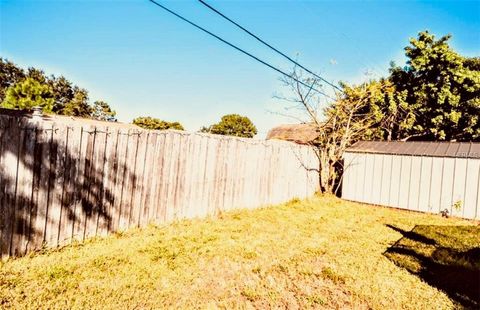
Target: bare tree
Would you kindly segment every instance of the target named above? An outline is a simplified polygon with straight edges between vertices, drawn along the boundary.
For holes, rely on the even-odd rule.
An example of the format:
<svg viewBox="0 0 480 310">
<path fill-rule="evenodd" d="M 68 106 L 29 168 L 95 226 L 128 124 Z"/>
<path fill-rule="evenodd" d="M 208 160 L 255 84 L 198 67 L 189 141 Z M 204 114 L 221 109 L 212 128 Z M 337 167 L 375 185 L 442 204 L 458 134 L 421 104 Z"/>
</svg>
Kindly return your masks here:
<svg viewBox="0 0 480 310">
<path fill-rule="evenodd" d="M 289 97 L 283 96 L 275 96 L 275 98 L 283 100 L 289 104 L 289 109 L 294 108 L 307 117 L 308 121 L 317 126 L 318 138 L 311 143 L 315 150 L 319 160 L 319 174 L 320 192 L 325 193 L 332 193 L 337 191 L 343 168 L 342 158 L 344 150 L 361 138 L 375 121 L 368 112 L 369 92 L 367 84 L 353 88 L 349 88 L 349 92 L 357 92 L 353 95 L 346 96 L 344 92 L 335 91 L 334 98 L 326 100 L 327 95 L 321 90 L 321 80 L 311 76 L 305 77 L 299 69 L 295 67 L 290 77 L 285 77 L 281 79 L 293 95 Z"/>
</svg>

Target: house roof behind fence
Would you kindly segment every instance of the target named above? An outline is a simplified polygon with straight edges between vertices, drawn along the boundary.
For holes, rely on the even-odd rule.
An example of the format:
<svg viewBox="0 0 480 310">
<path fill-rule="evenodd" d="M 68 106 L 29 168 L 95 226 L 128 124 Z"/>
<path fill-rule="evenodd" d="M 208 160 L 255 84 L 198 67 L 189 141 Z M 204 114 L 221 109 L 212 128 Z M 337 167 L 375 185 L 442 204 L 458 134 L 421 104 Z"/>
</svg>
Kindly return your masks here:
<svg viewBox="0 0 480 310">
<path fill-rule="evenodd" d="M 424 156 L 443 157 L 470 158 L 480 158 L 480 143 L 476 142 L 410 142 L 394 141 L 390 142 L 380 141 L 360 141 L 355 144 L 346 150 L 346 152 L 365 153 L 387 154 L 398 155 Z"/>
<path fill-rule="evenodd" d="M 268 133 L 266 139 L 271 140 L 273 139 L 294 142 L 300 144 L 309 144 L 313 142 L 319 135 L 317 127 L 314 124 L 308 123 L 306 124 L 287 124 L 278 126 L 271 129 Z"/>
</svg>

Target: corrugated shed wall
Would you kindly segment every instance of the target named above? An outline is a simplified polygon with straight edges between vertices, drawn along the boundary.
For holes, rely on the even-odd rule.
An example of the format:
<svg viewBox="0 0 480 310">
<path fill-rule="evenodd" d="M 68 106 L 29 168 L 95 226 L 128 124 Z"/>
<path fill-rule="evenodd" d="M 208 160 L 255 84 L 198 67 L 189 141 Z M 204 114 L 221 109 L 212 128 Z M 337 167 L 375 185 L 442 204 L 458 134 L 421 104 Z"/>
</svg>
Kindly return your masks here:
<svg viewBox="0 0 480 310">
<path fill-rule="evenodd" d="M 480 158 L 419 156 L 352 152 L 345 152 L 344 157 L 345 172 L 343 179 L 342 198 L 349 200 L 410 210 L 434 213 L 447 209 L 451 215 L 471 219 L 480 219 Z M 456 208 L 456 204 L 462 207 Z"/>
</svg>

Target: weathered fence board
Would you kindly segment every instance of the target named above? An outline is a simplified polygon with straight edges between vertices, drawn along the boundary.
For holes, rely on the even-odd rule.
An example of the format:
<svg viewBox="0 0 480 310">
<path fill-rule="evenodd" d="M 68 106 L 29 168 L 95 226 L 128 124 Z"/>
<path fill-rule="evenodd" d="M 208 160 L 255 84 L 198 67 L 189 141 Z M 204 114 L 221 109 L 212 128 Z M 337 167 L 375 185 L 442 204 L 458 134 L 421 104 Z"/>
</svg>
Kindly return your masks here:
<svg viewBox="0 0 480 310">
<path fill-rule="evenodd" d="M 182 218 L 203 217 L 236 208 L 250 208 L 279 203 L 296 197 L 303 198 L 312 194 L 318 189 L 317 160 L 314 152 L 309 147 L 281 141 L 265 141 L 173 131 L 156 131 L 101 125 L 48 121 L 34 121 L 30 119 L 0 116 L 0 253 L 2 257 L 18 256 L 43 247 L 55 247 L 79 240 L 152 223 L 159 224 Z M 451 188 L 457 193 L 461 184 L 470 181 L 458 179 L 458 186 Z"/>
<path fill-rule="evenodd" d="M 13 227 L 16 219 L 15 204 L 17 188 L 18 156 L 21 132 L 20 128 L 23 125 L 19 123 L 18 120 L 12 119 L 7 125 L 9 129 L 7 133 L 3 151 L 5 155 L 3 167 L 5 178 L 4 198 L 3 203 L 6 205 L 1 209 L 5 209 L 4 214 L 2 231 L 2 252 L 11 252 L 13 232 Z"/>
</svg>

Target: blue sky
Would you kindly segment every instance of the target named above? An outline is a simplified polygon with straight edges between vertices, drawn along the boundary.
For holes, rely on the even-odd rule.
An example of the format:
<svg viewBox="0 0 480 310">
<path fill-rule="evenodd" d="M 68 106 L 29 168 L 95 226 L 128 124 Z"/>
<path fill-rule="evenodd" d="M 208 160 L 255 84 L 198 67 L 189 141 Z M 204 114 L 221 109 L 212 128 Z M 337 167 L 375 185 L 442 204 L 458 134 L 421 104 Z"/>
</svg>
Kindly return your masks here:
<svg viewBox="0 0 480 310">
<path fill-rule="evenodd" d="M 0 0 L 0 55 L 24 67 L 31 66 L 44 69 L 48 74 L 63 75 L 78 85 L 88 89 L 92 100 L 104 99 L 117 111 L 119 121 L 130 122 L 134 117 L 148 115 L 171 121 L 179 121 L 190 131 L 218 121 L 223 114 L 238 113 L 250 117 L 259 128 L 259 137 L 263 137 L 268 129 L 278 124 L 293 122 L 271 112 L 282 112 L 285 105 L 272 97 L 276 93 L 286 91 L 278 80 L 279 74 L 212 38 L 144 0 L 117 1 L 13 1 Z M 439 36 L 449 33 L 453 35 L 452 45 L 462 54 L 470 56 L 480 55 L 480 1 L 226 1 L 210 0 L 209 3 L 290 56 L 298 55 L 299 62 L 332 81 L 356 82 L 386 74 L 390 61 L 404 62 L 403 49 L 418 32 L 427 29 Z M 288 62 L 193 0 L 177 1 L 158 1 L 252 53 L 286 71 L 292 67 Z"/>
</svg>

